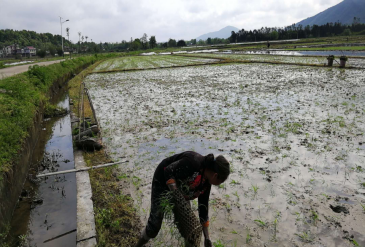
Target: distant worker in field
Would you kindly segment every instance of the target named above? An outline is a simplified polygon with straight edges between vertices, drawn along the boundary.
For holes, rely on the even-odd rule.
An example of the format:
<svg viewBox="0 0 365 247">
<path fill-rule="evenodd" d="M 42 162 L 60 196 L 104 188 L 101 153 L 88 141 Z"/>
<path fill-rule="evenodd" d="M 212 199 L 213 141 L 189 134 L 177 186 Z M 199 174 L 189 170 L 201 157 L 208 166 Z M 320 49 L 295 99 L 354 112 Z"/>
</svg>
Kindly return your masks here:
<svg viewBox="0 0 365 247">
<path fill-rule="evenodd" d="M 161 229 L 164 214 L 160 198 L 169 191 L 179 190 L 184 197 L 186 201 L 193 200 L 198 197 L 198 204 L 200 223 L 201 223 L 205 240 L 204 243 L 205 247 L 213 246 L 209 236 L 208 228 L 209 224 L 208 210 L 209 208 L 208 203 L 211 189 L 211 185 L 220 185 L 227 179 L 230 173 L 230 163 L 221 155 L 215 158 L 213 154 L 209 154 L 204 156 L 192 151 L 189 151 L 174 155 L 163 160 L 156 169 L 152 180 L 151 209 L 147 225 L 143 231 L 136 247 L 144 246 L 151 238 L 155 238 Z"/>
<path fill-rule="evenodd" d="M 267 41 L 267 46 L 268 50 L 270 47 L 270 43 L 271 42 Z"/>
</svg>

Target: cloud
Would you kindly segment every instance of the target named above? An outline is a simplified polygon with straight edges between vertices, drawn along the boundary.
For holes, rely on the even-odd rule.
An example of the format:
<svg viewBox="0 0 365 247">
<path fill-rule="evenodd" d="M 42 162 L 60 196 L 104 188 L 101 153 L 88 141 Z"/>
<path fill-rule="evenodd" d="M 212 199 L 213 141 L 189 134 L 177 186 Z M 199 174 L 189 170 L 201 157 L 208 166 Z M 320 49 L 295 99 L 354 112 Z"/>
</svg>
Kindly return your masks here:
<svg viewBox="0 0 365 247">
<path fill-rule="evenodd" d="M 70 39 L 74 42 L 78 41 L 77 31 L 97 42 L 118 42 L 140 37 L 145 33 L 156 36 L 157 42 L 166 41 L 170 38 L 181 39 L 191 39 L 208 32 L 216 31 L 228 25 L 247 30 L 265 27 L 283 27 L 314 15 L 342 1 L 340 0 L 258 0 L 254 1 L 250 0 L 203 0 L 199 1 L 193 0 L 153 0 L 108 0 L 104 1 L 90 0 L 65 0 L 61 1 L 49 0 L 1 0 L 0 15 L 0 29 L 33 30 L 37 32 L 49 32 L 55 34 L 60 34 L 59 15 L 71 21 L 63 24 L 63 30 L 70 27 Z"/>
</svg>

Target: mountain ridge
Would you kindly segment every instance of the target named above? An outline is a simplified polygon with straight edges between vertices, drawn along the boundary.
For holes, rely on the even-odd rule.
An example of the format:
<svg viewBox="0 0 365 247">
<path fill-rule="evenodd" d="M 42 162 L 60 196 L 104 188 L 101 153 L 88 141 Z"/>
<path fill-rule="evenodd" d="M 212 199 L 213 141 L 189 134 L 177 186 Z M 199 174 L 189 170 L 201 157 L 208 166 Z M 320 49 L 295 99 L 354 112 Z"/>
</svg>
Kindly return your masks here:
<svg viewBox="0 0 365 247">
<path fill-rule="evenodd" d="M 331 23 L 339 22 L 343 24 L 352 24 L 354 17 L 360 18 L 360 23 L 365 23 L 365 0 L 345 0 L 311 17 L 305 19 L 297 23 L 297 25 L 301 25 L 305 26 L 310 25 L 310 26 L 315 25 L 322 25 L 333 22 Z"/>
<path fill-rule="evenodd" d="M 231 36 L 231 32 L 234 31 L 236 32 L 240 30 L 239 29 L 235 27 L 231 26 L 227 26 L 217 31 L 211 32 L 201 35 L 195 39 L 198 41 L 201 40 L 206 40 L 209 38 L 227 38 Z"/>
</svg>

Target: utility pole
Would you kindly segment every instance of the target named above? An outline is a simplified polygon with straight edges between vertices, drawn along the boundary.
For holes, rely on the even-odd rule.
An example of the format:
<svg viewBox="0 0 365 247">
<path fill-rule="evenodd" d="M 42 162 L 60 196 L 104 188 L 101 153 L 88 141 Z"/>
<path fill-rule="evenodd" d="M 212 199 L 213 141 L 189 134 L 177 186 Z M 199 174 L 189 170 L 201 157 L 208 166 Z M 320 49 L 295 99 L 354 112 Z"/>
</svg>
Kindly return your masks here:
<svg viewBox="0 0 365 247">
<path fill-rule="evenodd" d="M 69 49 L 70 59 L 71 57 L 71 53 L 70 48 L 71 44 L 69 38 L 69 32 L 70 28 L 68 27 L 67 26 L 66 31 L 67 35 L 69 44 Z"/>
<path fill-rule="evenodd" d="M 79 38 L 79 54 L 80 52 L 80 47 L 81 41 L 80 43 L 81 32 L 78 32 Z"/>
<path fill-rule="evenodd" d="M 60 18 L 61 32 L 61 36 L 62 50 L 62 54 L 64 58 L 63 40 L 62 31 L 62 24 L 69 21 L 69 19 L 66 20 L 62 22 L 62 18 L 63 17 L 59 16 Z"/>
</svg>

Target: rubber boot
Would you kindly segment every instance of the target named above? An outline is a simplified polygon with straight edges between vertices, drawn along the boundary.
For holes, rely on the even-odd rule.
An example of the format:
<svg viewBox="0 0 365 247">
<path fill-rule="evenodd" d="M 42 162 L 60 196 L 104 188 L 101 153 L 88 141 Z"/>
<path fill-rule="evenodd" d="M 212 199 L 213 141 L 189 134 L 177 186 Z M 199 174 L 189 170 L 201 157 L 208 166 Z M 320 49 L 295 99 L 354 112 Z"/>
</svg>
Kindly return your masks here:
<svg viewBox="0 0 365 247">
<path fill-rule="evenodd" d="M 150 239 L 146 234 L 146 230 L 144 229 L 141 235 L 139 240 L 135 246 L 136 247 L 141 247 L 145 245 Z"/>
</svg>

